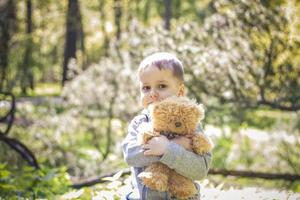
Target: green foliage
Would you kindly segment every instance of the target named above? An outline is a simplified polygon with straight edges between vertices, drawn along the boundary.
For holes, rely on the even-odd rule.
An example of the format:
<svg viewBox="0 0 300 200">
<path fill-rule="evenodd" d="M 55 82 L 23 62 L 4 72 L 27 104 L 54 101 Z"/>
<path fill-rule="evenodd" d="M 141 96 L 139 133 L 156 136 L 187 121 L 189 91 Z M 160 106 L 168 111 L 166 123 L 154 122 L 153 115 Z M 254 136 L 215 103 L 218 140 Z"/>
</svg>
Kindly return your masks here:
<svg viewBox="0 0 300 200">
<path fill-rule="evenodd" d="M 244 117 L 243 119 L 246 127 L 252 127 L 260 129 L 270 129 L 275 124 L 278 119 L 282 120 L 282 114 L 280 111 L 276 112 L 277 111 L 263 110 L 261 109 L 257 110 L 248 110 L 248 111 L 244 113 Z"/>
<path fill-rule="evenodd" d="M 40 96 L 38 97 L 24 98 L 23 102 L 18 103 L 15 123 L 10 132 L 9 136 L 17 139 L 26 145 L 35 155 L 38 160 L 43 162 L 47 166 L 56 168 L 62 166 L 66 167 L 71 176 L 80 177 L 84 177 L 95 176 L 109 170 L 113 165 L 117 168 L 125 166 L 122 156 L 121 149 L 115 147 L 123 139 L 127 123 L 116 118 L 110 119 L 104 115 L 107 114 L 96 107 L 92 107 L 71 106 L 65 102 L 59 97 L 46 97 Z M 7 145 L 0 145 L 0 162 L 6 162 L 10 165 L 20 166 L 24 165 L 23 159 Z M 104 160 L 107 155 L 109 156 Z"/>
<path fill-rule="evenodd" d="M 255 161 L 255 158 L 253 157 L 254 156 L 248 153 L 251 152 L 252 148 L 251 140 L 247 137 L 243 139 L 240 143 L 240 147 L 241 155 L 244 155 L 240 157 L 239 164 L 245 165 L 246 167 L 247 168 L 251 166 Z"/>
<path fill-rule="evenodd" d="M 296 138 L 294 141 L 283 141 L 281 142 L 277 152 L 277 154 L 286 164 L 293 172 L 293 173 L 298 174 L 300 173 L 300 162 L 299 158 L 300 146 L 300 140 Z M 293 149 L 288 147 L 292 145 L 293 145 Z"/>
<path fill-rule="evenodd" d="M 0 189 L 1 197 L 5 199 L 19 199 L 20 197 L 28 199 L 41 199 L 48 198 L 52 199 L 59 195 L 63 194 L 69 189 L 70 181 L 69 176 L 66 171 L 65 167 L 57 168 L 50 168 L 46 166 L 42 166 L 40 170 L 34 170 L 33 168 L 25 166 L 21 171 L 9 168 L 6 164 L 0 164 Z"/>
<path fill-rule="evenodd" d="M 212 167 L 217 168 L 226 168 L 228 164 L 227 161 L 227 159 L 231 150 L 233 142 L 231 137 L 227 136 L 224 136 L 219 138 L 217 139 L 219 140 L 215 141 L 216 145 L 213 150 L 213 154 Z"/>
<path fill-rule="evenodd" d="M 300 181 L 296 181 L 292 183 L 292 190 L 298 193 L 300 193 Z"/>
<path fill-rule="evenodd" d="M 300 118 L 299 116 L 296 122 L 295 128 L 300 132 Z"/>
</svg>

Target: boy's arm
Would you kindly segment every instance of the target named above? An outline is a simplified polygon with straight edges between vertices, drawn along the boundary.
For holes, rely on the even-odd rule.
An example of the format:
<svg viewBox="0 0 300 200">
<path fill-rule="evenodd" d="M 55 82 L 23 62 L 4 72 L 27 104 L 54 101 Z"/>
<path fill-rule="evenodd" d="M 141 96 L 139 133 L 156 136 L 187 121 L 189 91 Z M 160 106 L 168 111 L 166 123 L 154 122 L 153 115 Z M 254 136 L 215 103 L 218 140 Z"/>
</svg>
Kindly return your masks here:
<svg viewBox="0 0 300 200">
<path fill-rule="evenodd" d="M 147 166 L 154 162 L 158 162 L 160 158 L 159 156 L 145 156 L 144 154 L 144 150 L 140 144 L 139 145 L 138 140 L 137 138 L 139 133 L 138 131 L 138 127 L 143 123 L 147 123 L 145 117 L 146 116 L 141 115 L 136 117 L 135 117 L 131 122 L 128 128 L 128 133 L 125 139 L 122 143 L 124 158 L 128 165 L 135 167 L 142 167 Z"/>
<path fill-rule="evenodd" d="M 193 152 L 189 151 L 185 149 L 181 146 L 173 142 L 170 142 L 165 153 L 164 154 L 159 161 L 165 164 L 172 169 L 175 169 L 175 171 L 184 176 L 193 180 L 198 180 L 202 179 L 206 177 L 211 163 L 211 153 L 208 153 L 204 155 L 199 155 Z"/>
</svg>

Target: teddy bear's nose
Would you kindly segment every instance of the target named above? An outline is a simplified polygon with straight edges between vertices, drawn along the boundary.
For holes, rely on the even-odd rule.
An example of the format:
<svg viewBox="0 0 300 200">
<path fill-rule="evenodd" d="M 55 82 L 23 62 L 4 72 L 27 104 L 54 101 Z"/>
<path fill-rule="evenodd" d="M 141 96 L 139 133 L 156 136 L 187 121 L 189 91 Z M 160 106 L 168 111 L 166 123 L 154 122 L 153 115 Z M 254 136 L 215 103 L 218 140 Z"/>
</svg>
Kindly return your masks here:
<svg viewBox="0 0 300 200">
<path fill-rule="evenodd" d="M 180 127 L 182 125 L 181 122 L 175 122 L 175 126 L 178 127 Z"/>
</svg>

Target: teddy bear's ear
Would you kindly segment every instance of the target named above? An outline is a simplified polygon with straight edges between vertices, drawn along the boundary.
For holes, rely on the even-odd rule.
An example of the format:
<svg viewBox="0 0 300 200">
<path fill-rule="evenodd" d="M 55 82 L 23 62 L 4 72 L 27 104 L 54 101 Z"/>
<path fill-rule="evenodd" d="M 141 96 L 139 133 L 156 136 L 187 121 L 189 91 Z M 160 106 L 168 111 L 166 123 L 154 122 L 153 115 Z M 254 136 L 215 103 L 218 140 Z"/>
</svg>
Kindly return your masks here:
<svg viewBox="0 0 300 200">
<path fill-rule="evenodd" d="M 161 112 L 161 111 L 164 106 L 164 102 L 162 101 L 158 102 L 156 102 L 152 104 L 149 105 L 148 108 L 150 112 L 150 113 L 153 117 L 154 116 L 156 112 L 157 115 L 157 112 Z"/>
<path fill-rule="evenodd" d="M 199 120 L 203 120 L 205 116 L 205 112 L 204 105 L 202 104 L 198 104 L 196 100 L 197 99 L 187 99 L 186 97 L 185 101 L 188 102 L 189 106 L 191 110 L 189 111 L 197 118 L 199 118 Z"/>
<path fill-rule="evenodd" d="M 205 111 L 204 106 L 203 104 L 200 104 L 197 106 L 200 117 L 199 116 L 200 120 L 204 119 L 205 115 Z"/>
</svg>

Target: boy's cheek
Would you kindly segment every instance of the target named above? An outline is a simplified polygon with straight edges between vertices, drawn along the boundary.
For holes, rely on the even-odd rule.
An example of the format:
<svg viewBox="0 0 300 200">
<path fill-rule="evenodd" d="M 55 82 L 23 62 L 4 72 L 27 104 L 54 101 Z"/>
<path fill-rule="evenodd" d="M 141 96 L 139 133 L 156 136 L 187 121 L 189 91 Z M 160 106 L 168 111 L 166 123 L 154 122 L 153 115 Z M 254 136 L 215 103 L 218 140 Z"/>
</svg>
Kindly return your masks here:
<svg viewBox="0 0 300 200">
<path fill-rule="evenodd" d="M 145 108 L 145 102 L 146 104 L 145 98 L 146 97 L 142 94 L 141 93 L 140 100 L 140 101 L 143 107 Z"/>
<path fill-rule="evenodd" d="M 146 109 L 147 108 L 149 103 L 149 99 L 144 95 L 142 95 L 141 98 L 141 103 L 144 109 L 145 108 Z"/>
<path fill-rule="evenodd" d="M 142 104 L 143 108 L 147 108 L 148 107 L 147 102 L 145 99 L 142 99 Z"/>
</svg>

